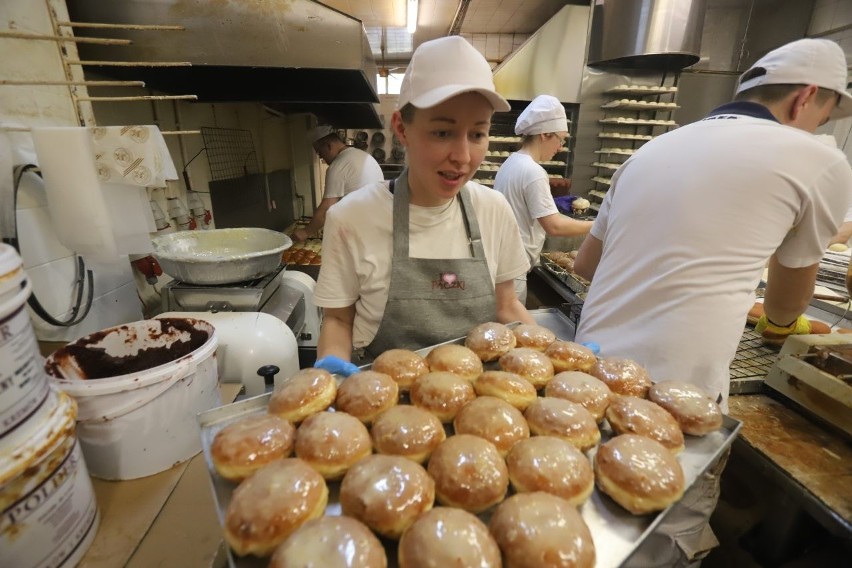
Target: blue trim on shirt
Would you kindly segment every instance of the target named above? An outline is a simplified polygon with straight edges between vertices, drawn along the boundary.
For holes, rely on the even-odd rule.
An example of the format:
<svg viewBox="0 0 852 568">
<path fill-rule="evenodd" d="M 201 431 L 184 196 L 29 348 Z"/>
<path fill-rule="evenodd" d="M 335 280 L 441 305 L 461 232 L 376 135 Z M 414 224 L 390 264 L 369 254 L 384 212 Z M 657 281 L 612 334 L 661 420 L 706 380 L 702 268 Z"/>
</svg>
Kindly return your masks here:
<svg viewBox="0 0 852 568">
<path fill-rule="evenodd" d="M 730 115 L 737 115 L 769 120 L 773 121 L 777 123 L 779 122 L 769 110 L 768 108 L 761 104 L 751 101 L 735 101 L 723 105 L 710 112 L 703 120 L 725 118 L 737 119 L 737 116 Z"/>
</svg>

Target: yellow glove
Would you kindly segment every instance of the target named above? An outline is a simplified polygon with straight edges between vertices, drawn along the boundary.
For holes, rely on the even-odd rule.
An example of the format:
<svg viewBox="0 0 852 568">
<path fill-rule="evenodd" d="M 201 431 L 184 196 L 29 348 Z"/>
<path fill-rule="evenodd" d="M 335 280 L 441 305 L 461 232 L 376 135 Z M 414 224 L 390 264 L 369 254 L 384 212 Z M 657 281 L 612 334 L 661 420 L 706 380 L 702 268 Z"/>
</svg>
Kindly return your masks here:
<svg viewBox="0 0 852 568">
<path fill-rule="evenodd" d="M 775 342 L 783 342 L 787 336 L 797 334 L 810 334 L 812 330 L 811 322 L 803 315 L 800 315 L 790 326 L 782 327 L 770 322 L 764 313 L 759 319 L 755 327 L 755 332 L 760 333 L 765 339 Z"/>
</svg>

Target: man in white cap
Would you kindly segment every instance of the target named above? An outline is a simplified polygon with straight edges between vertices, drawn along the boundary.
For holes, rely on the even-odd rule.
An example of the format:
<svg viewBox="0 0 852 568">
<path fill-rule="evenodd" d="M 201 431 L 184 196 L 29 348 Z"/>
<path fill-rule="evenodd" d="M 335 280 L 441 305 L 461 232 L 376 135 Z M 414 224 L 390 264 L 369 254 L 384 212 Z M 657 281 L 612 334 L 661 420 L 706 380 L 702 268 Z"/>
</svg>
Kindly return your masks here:
<svg viewBox="0 0 852 568">
<path fill-rule="evenodd" d="M 490 321 L 535 323 L 515 295 L 513 281 L 529 268 L 512 210 L 500 194 L 470 181 L 486 155 L 491 118 L 495 111 L 508 111 L 510 104 L 495 91 L 491 69 L 484 57 L 462 37 L 450 36 L 423 43 L 415 51 L 401 84 L 397 110 L 392 117 L 393 132 L 406 149 L 407 167 L 397 179 L 361 188 L 329 211 L 323 242 L 323 266 L 313 298 L 325 310 L 316 365 L 336 372 L 351 373 L 350 358 L 363 353 L 366 361 L 392 348 L 418 349 L 466 335 L 474 325 Z"/>
<path fill-rule="evenodd" d="M 847 62 L 840 46 L 825 39 L 801 39 L 769 52 L 740 77 L 734 101 L 715 109 L 706 118 L 649 141 L 617 171 L 592 230 L 581 247 L 574 271 L 592 281 L 577 333 L 577 340 L 598 342 L 603 356 L 630 357 L 646 367 L 654 381 L 674 379 L 698 384 L 727 411 L 729 366 L 736 352 L 765 264 L 769 262 L 768 284 L 765 295 L 765 315 L 756 330 L 777 338 L 810 331 L 810 324 L 802 315 L 812 295 L 819 261 L 841 222 L 852 196 L 852 172 L 844 153 L 817 140 L 813 131 L 830 119 L 852 115 L 852 97 L 847 92 Z M 684 566 L 701 559 L 717 543 L 707 523 L 718 498 L 718 477 L 724 466 L 724 458 L 698 480 L 659 529 L 637 553 L 636 566 Z"/>
<path fill-rule="evenodd" d="M 342 141 L 334 128 L 328 125 L 320 125 L 309 132 L 308 137 L 316 153 L 329 166 L 326 172 L 323 198 L 313 213 L 313 218 L 307 226 L 294 231 L 293 236 L 295 240 L 301 242 L 314 235 L 323 227 L 328 209 L 346 195 L 364 186 L 384 180 L 383 173 L 377 161 L 369 154 L 357 148 L 348 146 Z"/>
<path fill-rule="evenodd" d="M 537 265 L 547 235 L 569 237 L 587 235 L 593 222 L 573 219 L 559 213 L 551 193 L 548 173 L 538 163 L 551 160 L 563 147 L 568 135 L 568 122 L 564 107 L 558 99 L 549 95 L 540 95 L 533 100 L 518 117 L 515 127 L 515 134 L 522 136 L 522 148 L 506 159 L 495 177 L 494 188 L 503 194 L 509 202 L 519 226 L 527 255 L 532 267 Z M 527 294 L 527 274 L 515 279 L 515 289 L 519 299 L 525 303 Z"/>
</svg>

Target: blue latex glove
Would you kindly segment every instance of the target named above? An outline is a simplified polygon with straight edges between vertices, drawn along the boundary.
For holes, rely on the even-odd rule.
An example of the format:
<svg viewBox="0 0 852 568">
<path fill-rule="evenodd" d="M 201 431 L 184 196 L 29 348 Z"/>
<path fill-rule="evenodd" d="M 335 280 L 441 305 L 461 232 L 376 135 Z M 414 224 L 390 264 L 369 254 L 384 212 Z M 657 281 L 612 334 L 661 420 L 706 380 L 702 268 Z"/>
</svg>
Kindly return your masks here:
<svg viewBox="0 0 852 568">
<path fill-rule="evenodd" d="M 333 374 L 338 374 L 347 377 L 355 373 L 359 372 L 359 368 L 352 363 L 335 356 L 332 355 L 321 358 L 315 362 L 314 367 L 324 369 Z"/>
<path fill-rule="evenodd" d="M 596 342 L 592 342 L 590 341 L 588 342 L 581 342 L 580 344 L 588 348 L 593 352 L 595 356 L 598 356 L 600 352 L 600 346 Z"/>
</svg>

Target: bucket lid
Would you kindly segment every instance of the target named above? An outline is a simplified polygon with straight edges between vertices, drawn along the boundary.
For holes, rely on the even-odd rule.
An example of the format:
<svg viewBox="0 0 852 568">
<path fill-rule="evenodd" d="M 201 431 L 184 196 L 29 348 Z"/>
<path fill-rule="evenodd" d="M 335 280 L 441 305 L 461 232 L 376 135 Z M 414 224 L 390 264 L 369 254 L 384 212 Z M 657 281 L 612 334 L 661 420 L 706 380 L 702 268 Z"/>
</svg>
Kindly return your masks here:
<svg viewBox="0 0 852 568">
<path fill-rule="evenodd" d="M 21 268 L 23 262 L 22 259 L 14 247 L 11 246 L 4 243 L 0 243 L 0 277 Z"/>
</svg>

